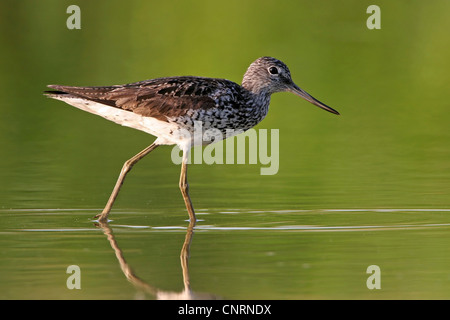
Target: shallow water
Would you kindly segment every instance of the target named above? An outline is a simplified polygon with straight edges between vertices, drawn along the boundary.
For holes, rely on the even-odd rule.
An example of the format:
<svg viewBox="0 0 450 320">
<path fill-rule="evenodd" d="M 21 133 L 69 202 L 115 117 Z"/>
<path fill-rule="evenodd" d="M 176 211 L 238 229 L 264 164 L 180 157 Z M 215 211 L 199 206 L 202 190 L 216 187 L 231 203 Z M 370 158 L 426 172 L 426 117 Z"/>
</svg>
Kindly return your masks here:
<svg viewBox="0 0 450 320">
<path fill-rule="evenodd" d="M 290 210 L 270 211 L 230 209 L 226 211 L 208 210 L 199 215 L 199 221 L 193 232 L 187 266 L 183 269 L 180 260 L 180 254 L 188 233 L 188 225 L 183 215 L 155 214 L 144 210 L 115 212 L 108 226 L 98 226 L 91 218 L 98 210 L 76 210 L 41 209 L 37 210 L 2 210 L 0 236 L 3 244 L 1 268 L 2 298 L 53 299 L 166 299 L 174 298 L 231 299 L 386 299 L 449 298 L 450 268 L 449 244 L 450 236 L 449 209 L 425 210 L 385 209 L 329 210 Z M 381 289 L 368 289 L 366 282 L 369 275 L 365 272 L 370 265 L 379 265 Z M 66 284 L 68 276 L 66 269 L 72 265 L 80 266 L 80 289 L 69 290 Z M 184 282 L 187 278 L 190 284 L 191 296 L 184 293 Z"/>
<path fill-rule="evenodd" d="M 132 1 L 85 2 L 81 1 L 82 30 L 67 30 L 67 5 L 57 0 L 21 1 L 0 2 L 0 25 L 0 103 L 0 299 L 158 299 L 198 297 L 240 299 L 416 299 L 450 299 L 450 144 L 448 88 L 450 81 L 449 2 L 380 1 L 382 29 L 370 30 L 366 28 L 367 5 L 358 0 L 325 4 L 302 0 L 290 3 L 243 1 L 212 2 L 206 1 L 184 2 L 174 9 L 170 2 Z M 135 166 L 127 178 L 112 211 L 110 226 L 99 226 L 91 219 L 105 205 L 123 162 L 153 142 L 154 137 L 115 124 L 41 95 L 47 84 L 84 85 L 123 84 L 156 77 L 190 75 L 226 78 L 238 83 L 251 61 L 266 54 L 285 61 L 296 83 L 319 100 L 338 110 L 342 116 L 332 115 L 289 93 L 279 93 L 272 96 L 269 114 L 255 129 L 279 130 L 278 171 L 273 175 L 260 175 L 261 163 L 247 164 L 196 164 L 189 166 L 190 194 L 199 219 L 191 235 L 178 185 L 180 167 L 171 162 L 171 147 L 160 147 Z M 68 266 L 79 266 L 81 289 L 67 289 Z M 380 267 L 380 289 L 367 288 L 368 268 L 373 265 Z"/>
</svg>

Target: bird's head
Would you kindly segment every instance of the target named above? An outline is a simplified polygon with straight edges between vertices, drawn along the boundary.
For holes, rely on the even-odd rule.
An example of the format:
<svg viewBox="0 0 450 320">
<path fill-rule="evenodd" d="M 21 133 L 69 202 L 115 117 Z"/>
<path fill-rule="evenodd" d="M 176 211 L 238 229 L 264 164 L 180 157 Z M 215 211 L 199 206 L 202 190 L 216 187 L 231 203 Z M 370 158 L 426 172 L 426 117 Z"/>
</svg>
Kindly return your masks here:
<svg viewBox="0 0 450 320">
<path fill-rule="evenodd" d="M 300 88 L 293 82 L 289 68 L 281 61 L 271 57 L 261 57 L 252 63 L 247 70 L 242 81 L 242 86 L 248 90 L 255 94 L 269 94 L 288 91 L 293 93 L 301 97 L 311 103 L 329 112 L 339 115 L 339 112 L 319 101 Z"/>
</svg>

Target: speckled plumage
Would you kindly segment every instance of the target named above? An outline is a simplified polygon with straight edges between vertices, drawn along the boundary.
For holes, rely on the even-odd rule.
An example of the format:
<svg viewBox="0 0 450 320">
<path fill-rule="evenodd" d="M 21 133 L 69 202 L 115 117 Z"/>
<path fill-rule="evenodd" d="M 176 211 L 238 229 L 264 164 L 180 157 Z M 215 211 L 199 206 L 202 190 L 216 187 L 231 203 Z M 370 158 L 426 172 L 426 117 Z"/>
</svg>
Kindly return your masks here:
<svg viewBox="0 0 450 320">
<path fill-rule="evenodd" d="M 227 129 L 245 131 L 257 125 L 268 113 L 271 93 L 282 91 L 286 91 L 287 86 L 293 84 L 289 70 L 285 64 L 276 59 L 268 57 L 262 57 L 251 64 L 244 76 L 241 86 L 229 80 L 188 76 L 160 78 L 122 85 L 98 87 L 78 87 L 55 85 L 48 86 L 57 91 L 48 91 L 47 95 L 53 98 L 59 99 L 76 106 L 71 100 L 76 99 L 100 106 L 107 106 L 123 110 L 145 118 L 151 118 L 167 123 L 167 133 L 164 129 L 154 130 L 143 130 L 160 137 L 164 138 L 164 144 L 180 144 L 180 137 L 176 135 L 176 129 L 183 129 L 192 133 L 194 126 L 194 121 L 202 122 L 202 129 L 206 130 L 214 128 L 220 130 L 224 136 Z M 268 70 L 271 66 L 278 69 L 276 82 L 271 76 Z M 142 130 L 140 126 L 127 125 Z M 94 111 L 89 111 L 101 115 L 102 114 Z"/>
<path fill-rule="evenodd" d="M 195 219 L 194 210 L 188 193 L 186 173 L 188 154 L 191 147 L 197 144 L 208 144 L 231 136 L 230 131 L 236 134 L 247 130 L 258 124 L 268 113 L 271 94 L 284 91 L 292 92 L 319 107 L 335 114 L 340 113 L 317 100 L 301 89 L 293 82 L 288 67 L 282 62 L 272 57 L 263 57 L 254 61 L 247 70 L 240 85 L 228 80 L 189 76 L 160 78 L 122 85 L 98 87 L 79 87 L 56 85 L 48 85 L 55 91 L 45 91 L 46 96 L 63 101 L 80 109 L 103 117 L 111 121 L 149 133 L 157 137 L 154 143 L 126 162 L 108 202 L 99 219 L 105 221 L 127 173 L 136 162 L 160 145 L 169 144 L 177 144 L 183 151 L 182 172 L 180 178 L 180 186 L 191 220 Z M 201 125 L 202 133 L 213 129 L 220 132 L 222 136 L 209 139 L 197 139 L 195 130 L 197 122 Z"/>
</svg>

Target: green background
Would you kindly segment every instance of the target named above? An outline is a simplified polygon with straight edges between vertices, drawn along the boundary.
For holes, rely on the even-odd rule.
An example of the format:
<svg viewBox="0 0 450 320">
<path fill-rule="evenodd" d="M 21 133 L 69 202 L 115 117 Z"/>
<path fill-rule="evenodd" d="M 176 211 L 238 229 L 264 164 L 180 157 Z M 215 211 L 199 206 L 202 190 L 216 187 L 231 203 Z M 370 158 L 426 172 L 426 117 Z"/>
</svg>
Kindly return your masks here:
<svg viewBox="0 0 450 320">
<path fill-rule="evenodd" d="M 338 118 L 289 93 L 274 94 L 268 116 L 256 129 L 280 129 L 279 172 L 272 176 L 259 175 L 261 165 L 190 165 L 189 178 L 192 199 L 201 219 L 192 242 L 190 268 L 193 289 L 229 298 L 309 299 L 314 298 L 450 298 L 449 222 L 450 182 L 450 121 L 448 95 L 450 79 L 450 1 L 437 1 L 189 1 L 87 1 L 25 0 L 0 2 L 0 246 L 0 298 L 89 299 L 135 298 L 134 287 L 125 280 L 104 235 L 89 219 L 104 206 L 123 162 L 152 142 L 154 138 L 142 132 L 120 126 L 41 95 L 48 84 L 91 86 L 121 84 L 164 76 L 189 75 L 225 78 L 240 83 L 247 66 L 259 56 L 273 56 L 287 63 L 295 83 L 342 114 Z M 184 240 L 187 215 L 178 187 L 179 168 L 170 161 L 171 146 L 158 149 L 132 170 L 113 209 L 111 226 L 140 277 L 165 290 L 180 291 L 183 287 L 178 255 Z M 82 290 L 67 290 L 65 269 L 72 264 L 81 265 Z M 365 269 L 375 263 L 382 271 L 382 290 L 367 290 Z M 81 30 L 68 30 L 66 8 L 73 3 L 81 7 Z M 366 7 L 376 3 L 381 9 L 381 30 L 368 30 Z"/>
</svg>

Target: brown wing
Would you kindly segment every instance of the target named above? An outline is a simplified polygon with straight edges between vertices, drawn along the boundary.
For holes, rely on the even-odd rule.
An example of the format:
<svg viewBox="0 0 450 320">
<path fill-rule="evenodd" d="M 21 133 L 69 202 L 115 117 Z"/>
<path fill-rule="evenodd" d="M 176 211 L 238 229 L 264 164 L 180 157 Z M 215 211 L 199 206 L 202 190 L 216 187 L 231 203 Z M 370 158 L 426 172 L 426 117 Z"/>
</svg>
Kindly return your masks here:
<svg viewBox="0 0 450 320">
<path fill-rule="evenodd" d="M 49 87 L 55 89 L 59 94 L 65 93 L 133 112 L 143 116 L 153 117 L 165 121 L 169 118 L 185 115 L 190 110 L 217 108 L 217 104 L 213 96 L 218 90 L 222 90 L 223 94 L 227 94 L 227 90 L 239 88 L 238 85 L 228 80 L 196 77 L 173 77 L 171 78 L 163 78 L 148 80 L 130 84 L 102 87 L 77 87 L 54 85 L 49 85 Z"/>
</svg>

